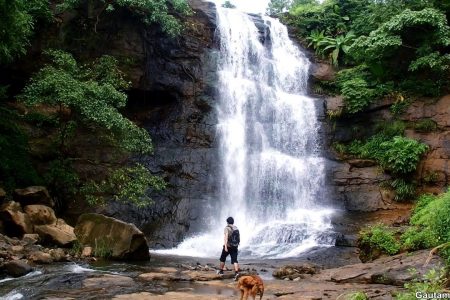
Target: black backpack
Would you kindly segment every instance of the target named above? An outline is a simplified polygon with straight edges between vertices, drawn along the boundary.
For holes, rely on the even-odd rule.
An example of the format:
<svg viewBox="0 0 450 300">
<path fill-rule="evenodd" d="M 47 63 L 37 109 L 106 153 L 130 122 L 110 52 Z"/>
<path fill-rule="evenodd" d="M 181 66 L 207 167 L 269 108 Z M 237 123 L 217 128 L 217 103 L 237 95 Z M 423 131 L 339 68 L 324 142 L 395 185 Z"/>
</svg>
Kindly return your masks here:
<svg viewBox="0 0 450 300">
<path fill-rule="evenodd" d="M 240 242 L 240 234 L 238 229 L 233 229 L 230 225 L 230 227 L 232 230 L 232 231 L 228 238 L 228 242 L 231 247 L 238 247 Z"/>
</svg>

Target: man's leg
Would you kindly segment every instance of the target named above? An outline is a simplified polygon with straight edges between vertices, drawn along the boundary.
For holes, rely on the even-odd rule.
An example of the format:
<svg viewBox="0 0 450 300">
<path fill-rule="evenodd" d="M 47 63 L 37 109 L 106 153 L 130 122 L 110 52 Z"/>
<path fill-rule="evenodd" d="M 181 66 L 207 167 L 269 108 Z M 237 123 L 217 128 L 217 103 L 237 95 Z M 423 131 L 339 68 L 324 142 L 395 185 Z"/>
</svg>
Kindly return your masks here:
<svg viewBox="0 0 450 300">
<path fill-rule="evenodd" d="M 235 274 L 235 279 L 236 281 L 239 275 L 239 267 L 237 259 L 238 251 L 238 249 L 236 248 L 229 248 L 230 255 L 231 257 L 231 261 L 234 266 Z"/>
<path fill-rule="evenodd" d="M 229 252 L 225 252 L 225 248 L 223 247 L 221 255 L 219 261 L 220 261 L 219 274 L 223 274 L 224 269 L 225 265 L 226 257 L 228 256 Z"/>
<path fill-rule="evenodd" d="M 239 270 L 239 264 L 238 263 L 234 263 L 234 268 L 235 272 L 238 272 Z"/>
<path fill-rule="evenodd" d="M 234 266 L 235 273 L 239 271 L 239 266 L 237 258 L 238 254 L 238 249 L 236 248 L 229 248 L 230 255 L 231 257 L 231 261 Z"/>
</svg>

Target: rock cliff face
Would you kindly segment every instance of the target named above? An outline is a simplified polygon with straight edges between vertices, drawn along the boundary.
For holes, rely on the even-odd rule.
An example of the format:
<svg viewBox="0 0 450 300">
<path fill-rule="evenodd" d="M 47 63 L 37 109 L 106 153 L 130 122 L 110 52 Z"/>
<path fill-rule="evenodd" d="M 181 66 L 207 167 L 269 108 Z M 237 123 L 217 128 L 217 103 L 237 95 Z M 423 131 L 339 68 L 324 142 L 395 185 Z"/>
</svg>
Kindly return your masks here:
<svg viewBox="0 0 450 300">
<path fill-rule="evenodd" d="M 414 180 L 418 183 L 418 192 L 424 192 L 439 193 L 444 191 L 450 180 L 449 160 L 450 156 L 449 130 L 450 110 L 450 95 L 437 99 L 419 99 L 410 105 L 404 113 L 400 115 L 399 119 L 405 122 L 407 129 L 404 134 L 427 144 L 430 148 L 421 161 L 414 176 Z M 393 201 L 394 193 L 388 189 L 382 187 L 382 183 L 391 178 L 369 160 L 338 160 L 336 155 L 330 152 L 331 161 L 330 166 L 330 181 L 335 192 L 335 197 L 338 203 L 342 203 L 345 209 L 352 211 L 368 212 L 380 210 L 388 210 L 405 209 L 405 204 Z M 340 119 L 329 126 L 327 136 L 329 146 L 333 141 L 348 142 L 356 138 L 361 138 L 371 134 L 370 129 L 376 123 L 393 121 L 393 117 L 390 111 L 390 107 L 393 103 L 386 100 L 374 104 L 366 111 L 350 117 Z M 326 104 L 326 110 L 336 111 L 342 106 L 336 97 L 327 99 Z"/>
<path fill-rule="evenodd" d="M 406 131 L 406 136 L 420 140 L 427 144 L 430 148 L 426 155 L 419 165 L 416 178 L 422 185 L 422 192 L 439 193 L 444 191 L 450 182 L 450 95 L 447 95 L 437 100 L 427 99 L 424 101 L 419 101 L 412 104 L 407 110 L 403 117 L 404 120 L 416 124 L 415 128 Z M 421 120 L 431 120 L 437 126 L 428 128 L 427 132 L 423 132 L 423 128 L 417 126 Z"/>
<path fill-rule="evenodd" d="M 155 147 L 154 156 L 140 159 L 150 168 L 152 172 L 161 176 L 169 183 L 169 187 L 163 193 L 152 195 L 155 205 L 145 209 L 137 209 L 131 206 L 114 203 L 98 211 L 125 221 L 135 223 L 149 238 L 150 247 L 172 247 L 181 241 L 193 226 L 202 226 L 202 208 L 216 199 L 214 174 L 217 174 L 217 152 L 214 138 L 215 134 L 215 76 L 217 49 L 214 38 L 215 22 L 215 6 L 211 3 L 197 0 L 189 2 L 195 13 L 185 19 L 185 32 L 177 39 L 169 39 L 156 28 L 138 28 L 132 24 L 124 26 L 116 38 L 116 50 L 110 50 L 140 63 L 128 71 L 133 75 L 133 89 L 130 93 L 130 99 L 127 114 L 150 131 Z"/>
</svg>

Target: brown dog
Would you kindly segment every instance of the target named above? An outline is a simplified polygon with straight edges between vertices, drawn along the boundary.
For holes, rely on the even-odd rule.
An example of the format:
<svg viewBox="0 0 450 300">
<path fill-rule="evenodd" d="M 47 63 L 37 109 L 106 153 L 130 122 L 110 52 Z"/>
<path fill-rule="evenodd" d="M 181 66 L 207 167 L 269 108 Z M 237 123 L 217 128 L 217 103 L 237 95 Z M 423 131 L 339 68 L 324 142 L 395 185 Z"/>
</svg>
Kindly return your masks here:
<svg viewBox="0 0 450 300">
<path fill-rule="evenodd" d="M 264 291 L 264 285 L 262 280 L 259 276 L 255 275 L 246 275 L 239 278 L 237 287 L 241 291 L 241 295 L 240 300 L 247 300 L 249 295 L 251 295 L 253 299 L 254 300 L 255 300 L 256 295 L 259 294 L 260 296 L 260 300 L 262 299 Z"/>
</svg>

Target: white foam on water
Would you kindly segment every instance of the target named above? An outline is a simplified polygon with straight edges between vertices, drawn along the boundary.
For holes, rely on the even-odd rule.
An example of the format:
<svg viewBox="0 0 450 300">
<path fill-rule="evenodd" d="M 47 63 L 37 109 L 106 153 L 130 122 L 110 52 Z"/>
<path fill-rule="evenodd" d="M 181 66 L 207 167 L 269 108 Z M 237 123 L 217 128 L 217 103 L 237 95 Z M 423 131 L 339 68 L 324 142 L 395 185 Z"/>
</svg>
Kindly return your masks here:
<svg viewBox="0 0 450 300">
<path fill-rule="evenodd" d="M 30 272 L 23 276 L 14 278 L 13 277 L 1 279 L 0 282 L 0 283 L 15 280 L 21 280 L 21 279 L 30 277 L 37 276 L 42 274 L 42 271 L 37 270 L 35 271 Z"/>
<path fill-rule="evenodd" d="M 69 272 L 74 273 L 94 272 L 95 271 L 94 269 L 86 268 L 80 265 L 76 264 L 72 264 L 65 267 L 67 268 Z"/>
<path fill-rule="evenodd" d="M 20 293 L 18 293 L 14 291 L 13 291 L 9 293 L 4 296 L 0 297 L 0 299 L 5 300 L 13 300 L 24 299 L 24 295 Z"/>
</svg>

